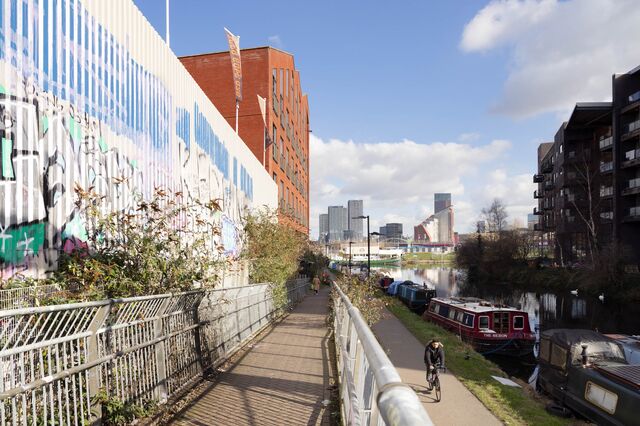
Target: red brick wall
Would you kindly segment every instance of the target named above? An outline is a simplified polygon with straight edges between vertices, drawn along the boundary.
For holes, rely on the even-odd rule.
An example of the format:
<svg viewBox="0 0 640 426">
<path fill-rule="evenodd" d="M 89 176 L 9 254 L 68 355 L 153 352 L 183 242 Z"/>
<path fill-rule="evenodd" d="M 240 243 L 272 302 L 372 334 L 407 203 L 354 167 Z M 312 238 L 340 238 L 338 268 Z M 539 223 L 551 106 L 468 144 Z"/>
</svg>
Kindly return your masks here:
<svg viewBox="0 0 640 426">
<path fill-rule="evenodd" d="M 271 136 L 273 123 L 277 126 L 278 144 L 281 136 L 284 140 L 284 148 L 293 158 L 293 169 L 298 171 L 299 180 L 303 183 L 301 192 L 280 166 L 280 152 L 276 162 L 272 157 L 272 146 L 266 154 L 266 167 L 271 177 L 275 172 L 280 192 L 280 180 L 284 181 L 284 193 L 279 193 L 279 199 L 288 198 L 290 205 L 296 204 L 298 213 L 297 217 L 289 217 L 285 214 L 280 215 L 281 220 L 301 232 L 309 233 L 309 182 L 308 169 L 309 157 L 308 98 L 302 95 L 299 74 L 295 69 L 293 55 L 271 48 L 257 48 L 241 50 L 243 81 L 243 100 L 240 104 L 239 115 L 239 134 L 257 158 L 263 162 L 263 137 L 264 127 L 256 95 L 267 97 L 267 131 Z M 231 126 L 235 128 L 235 100 L 232 71 L 228 52 L 181 57 L 180 60 Z M 290 114 L 289 122 L 300 143 L 300 155 L 306 159 L 306 168 L 302 158 L 298 158 L 293 147 L 293 141 L 288 138 L 284 129 L 281 125 L 280 116 L 274 113 L 272 94 L 272 68 L 278 69 L 278 81 L 280 81 L 280 69 L 290 71 L 289 86 L 291 86 L 291 73 L 294 77 L 295 99 L 300 95 L 300 114 L 293 115 L 295 106 L 289 90 L 283 95 L 283 105 L 279 108 L 281 112 L 288 109 Z"/>
</svg>

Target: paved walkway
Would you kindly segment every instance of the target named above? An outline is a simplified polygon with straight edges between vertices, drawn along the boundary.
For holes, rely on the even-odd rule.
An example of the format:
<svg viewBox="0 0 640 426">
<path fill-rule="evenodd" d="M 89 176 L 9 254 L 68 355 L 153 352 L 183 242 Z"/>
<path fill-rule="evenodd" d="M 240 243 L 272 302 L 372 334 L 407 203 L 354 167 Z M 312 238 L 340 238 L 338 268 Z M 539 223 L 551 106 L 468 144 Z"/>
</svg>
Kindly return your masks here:
<svg viewBox="0 0 640 426">
<path fill-rule="evenodd" d="M 172 423 L 176 425 L 197 425 L 201 426 L 232 425 L 329 425 L 329 413 L 325 404 L 330 398 L 329 391 L 331 371 L 328 348 L 328 329 L 326 323 L 329 289 L 323 286 L 319 295 L 310 294 L 285 319 L 259 340 L 253 343 L 253 347 L 243 357 L 185 408 Z"/>
<path fill-rule="evenodd" d="M 373 327 L 373 331 L 401 376 L 402 380 L 415 390 L 434 424 L 439 426 L 452 425 L 498 425 L 502 424 L 485 406 L 452 375 L 448 373 L 441 374 L 442 400 L 436 404 L 435 397 L 426 391 L 425 368 L 423 361 L 424 347 L 404 326 L 396 317 L 386 310 L 384 318 Z"/>
</svg>

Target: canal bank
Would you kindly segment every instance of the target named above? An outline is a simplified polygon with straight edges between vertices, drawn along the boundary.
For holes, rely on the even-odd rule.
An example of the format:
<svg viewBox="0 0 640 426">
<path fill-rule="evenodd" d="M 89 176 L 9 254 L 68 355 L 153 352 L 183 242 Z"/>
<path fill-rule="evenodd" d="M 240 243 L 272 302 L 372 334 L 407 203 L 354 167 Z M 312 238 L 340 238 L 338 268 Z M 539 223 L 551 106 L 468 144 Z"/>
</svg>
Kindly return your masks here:
<svg viewBox="0 0 640 426">
<path fill-rule="evenodd" d="M 500 367 L 476 352 L 467 344 L 459 340 L 457 336 L 433 324 L 426 322 L 410 311 L 396 299 L 388 297 L 387 301 L 389 310 L 412 336 L 414 340 L 408 339 L 406 345 L 401 347 L 397 356 L 416 358 L 417 362 L 422 362 L 422 353 L 415 348 L 415 341 L 421 351 L 429 340 L 436 338 L 443 342 L 446 354 L 446 363 L 450 373 L 467 389 L 500 421 L 512 425 L 559 425 L 572 424 L 570 420 L 555 417 L 546 412 L 545 407 L 547 400 L 537 395 L 530 388 L 505 386 L 492 377 L 507 377 Z M 445 421 L 441 424 L 491 424 L 476 420 L 469 422 Z M 443 382 L 443 402 L 447 395 L 447 383 L 455 390 L 455 382 Z M 455 409 L 465 411 L 467 406 L 461 403 Z M 384 347 L 384 336 L 379 336 Z M 395 364 L 397 368 L 403 366 Z"/>
</svg>

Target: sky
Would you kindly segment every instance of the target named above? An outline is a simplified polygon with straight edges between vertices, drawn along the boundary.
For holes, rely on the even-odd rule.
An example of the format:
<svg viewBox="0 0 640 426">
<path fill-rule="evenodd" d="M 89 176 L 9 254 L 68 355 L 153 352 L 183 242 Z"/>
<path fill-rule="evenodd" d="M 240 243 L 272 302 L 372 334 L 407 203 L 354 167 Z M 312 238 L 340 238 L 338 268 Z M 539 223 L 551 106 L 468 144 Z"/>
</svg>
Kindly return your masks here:
<svg viewBox="0 0 640 426">
<path fill-rule="evenodd" d="M 218 2 L 203 0 L 171 0 L 170 44 L 177 56 L 227 50 L 224 26 L 240 37 L 240 48 L 270 45 L 292 53 L 310 104 L 310 219 L 312 239 L 318 235 L 318 217 L 330 205 L 346 205 L 348 199 L 363 199 L 365 213 L 371 216 L 372 231 L 388 222 L 402 222 L 406 236 L 412 234 L 413 227 L 433 213 L 433 193 L 452 192 L 456 232 L 472 232 L 483 208 L 499 197 L 506 205 L 510 221 L 524 222 L 534 206 L 532 176 L 537 168 L 537 145 L 550 140 L 577 102 L 611 100 L 611 75 L 629 71 L 640 64 L 640 8 L 636 0 L 523 0 L 464 1 L 422 0 L 388 2 L 379 0 L 315 1 L 286 0 Z M 133 0 L 161 36 L 165 34 L 165 2 L 161 0 Z"/>
</svg>

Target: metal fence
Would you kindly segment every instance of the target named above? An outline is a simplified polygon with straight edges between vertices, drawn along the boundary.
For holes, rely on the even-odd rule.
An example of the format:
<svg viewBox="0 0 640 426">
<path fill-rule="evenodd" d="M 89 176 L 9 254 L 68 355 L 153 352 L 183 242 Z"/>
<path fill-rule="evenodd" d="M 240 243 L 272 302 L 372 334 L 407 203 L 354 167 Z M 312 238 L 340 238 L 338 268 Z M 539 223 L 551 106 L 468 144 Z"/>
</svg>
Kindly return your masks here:
<svg viewBox="0 0 640 426">
<path fill-rule="evenodd" d="M 0 311 L 0 424 L 38 425 L 42 424 L 77 425 L 100 421 L 101 408 L 94 397 L 101 393 L 130 404 L 163 403 L 171 396 L 187 387 L 206 370 L 217 367 L 245 342 L 271 322 L 278 311 L 275 307 L 273 294 L 267 284 L 249 286 L 112 300 Z M 309 280 L 301 279 L 289 284 L 285 304 L 290 306 L 301 300 L 309 288 Z"/>
<path fill-rule="evenodd" d="M 333 300 L 335 311 L 334 323 L 340 385 L 342 418 L 346 425 L 361 425 L 424 426 L 432 423 L 420 400 L 411 387 L 401 381 L 400 376 L 357 309 L 352 304 L 340 288 L 336 285 L 337 296 Z"/>
<path fill-rule="evenodd" d="M 25 287 L 0 290 L 0 310 L 14 309 L 32 306 L 40 299 L 53 296 L 60 291 L 60 287 L 56 284 L 48 285 Z"/>
</svg>

